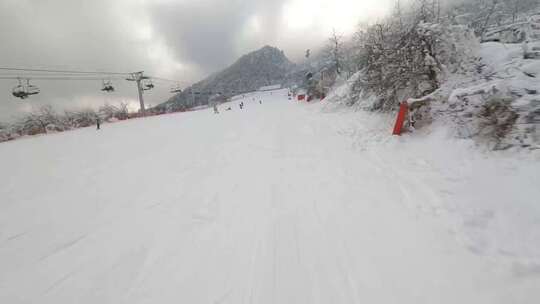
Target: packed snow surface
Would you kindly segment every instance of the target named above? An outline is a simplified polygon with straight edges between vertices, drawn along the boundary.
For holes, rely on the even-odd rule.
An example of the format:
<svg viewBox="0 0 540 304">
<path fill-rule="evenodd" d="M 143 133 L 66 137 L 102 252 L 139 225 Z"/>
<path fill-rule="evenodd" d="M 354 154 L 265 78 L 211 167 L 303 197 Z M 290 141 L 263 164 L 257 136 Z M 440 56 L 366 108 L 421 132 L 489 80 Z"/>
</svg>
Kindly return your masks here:
<svg viewBox="0 0 540 304">
<path fill-rule="evenodd" d="M 208 109 L 104 125 L 99 132 L 92 128 L 1 143 L 0 149 L 0 303 L 261 303 L 538 303 L 540 296 L 540 160 L 533 154 L 479 152 L 469 141 L 451 139 L 441 126 L 420 134 L 390 137 L 391 118 L 362 112 L 322 111 L 323 103 L 306 104 L 288 100 L 285 90 L 246 97 L 243 111 L 237 106 L 241 100 L 220 107 L 220 115 Z"/>
</svg>

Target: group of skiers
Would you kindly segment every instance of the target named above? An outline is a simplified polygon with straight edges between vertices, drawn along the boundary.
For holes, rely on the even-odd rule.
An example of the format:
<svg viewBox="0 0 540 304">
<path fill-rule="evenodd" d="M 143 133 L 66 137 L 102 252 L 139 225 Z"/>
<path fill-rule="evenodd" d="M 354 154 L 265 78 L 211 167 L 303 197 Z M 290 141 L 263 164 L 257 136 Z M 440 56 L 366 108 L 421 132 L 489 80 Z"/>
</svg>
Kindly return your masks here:
<svg viewBox="0 0 540 304">
<path fill-rule="evenodd" d="M 100 130 L 101 125 L 101 121 L 99 117 L 97 117 L 96 120 L 96 129 L 99 130 Z M 219 114 L 218 105 L 216 104 L 214 104 L 213 107 L 214 114 Z M 244 108 L 244 103 L 243 101 L 239 103 L 239 108 L 242 109 Z M 231 107 L 228 107 L 227 106 L 226 111 L 228 111 L 232 110 Z M 262 104 L 262 100 L 259 100 L 259 104 Z M 255 100 L 255 98 L 252 99 Z"/>
<path fill-rule="evenodd" d="M 213 104 L 213 108 L 214 114 L 219 114 L 218 106 L 217 104 Z M 244 108 L 244 103 L 243 101 L 239 103 L 239 108 L 242 109 Z M 232 108 L 227 106 L 226 111 L 232 110 Z M 262 104 L 262 100 L 259 100 L 259 104 Z M 255 98 L 252 99 L 255 100 Z"/>
</svg>

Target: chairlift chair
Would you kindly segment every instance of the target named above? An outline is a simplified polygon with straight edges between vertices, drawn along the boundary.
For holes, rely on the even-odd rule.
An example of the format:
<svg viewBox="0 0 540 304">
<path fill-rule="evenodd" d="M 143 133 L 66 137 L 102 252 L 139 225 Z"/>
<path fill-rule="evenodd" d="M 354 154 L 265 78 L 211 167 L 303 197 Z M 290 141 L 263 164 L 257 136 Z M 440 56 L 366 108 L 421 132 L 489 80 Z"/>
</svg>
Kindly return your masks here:
<svg viewBox="0 0 540 304">
<path fill-rule="evenodd" d="M 24 83 L 23 80 L 19 79 L 19 84 L 12 89 L 12 94 L 13 96 L 21 99 L 25 99 L 32 95 L 35 95 L 40 93 L 40 89 L 36 86 L 30 84 L 28 78 Z"/>
<path fill-rule="evenodd" d="M 155 87 L 152 81 L 150 80 L 152 79 L 144 79 L 143 82 L 143 90 L 150 90 L 154 88 Z"/>
<path fill-rule="evenodd" d="M 106 81 L 104 79 L 103 84 L 101 91 L 103 91 L 109 93 L 114 92 L 115 90 L 110 80 Z"/>
<path fill-rule="evenodd" d="M 175 85 L 172 89 L 171 87 L 170 93 L 181 93 L 182 91 L 182 90 L 178 84 L 176 87 Z"/>
</svg>

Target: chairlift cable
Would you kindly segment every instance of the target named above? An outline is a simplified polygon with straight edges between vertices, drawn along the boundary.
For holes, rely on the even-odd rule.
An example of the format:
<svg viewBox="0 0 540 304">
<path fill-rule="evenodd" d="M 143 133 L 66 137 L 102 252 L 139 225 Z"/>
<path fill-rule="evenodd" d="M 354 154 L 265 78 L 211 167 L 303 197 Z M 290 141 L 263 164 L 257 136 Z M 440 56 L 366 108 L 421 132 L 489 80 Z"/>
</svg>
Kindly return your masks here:
<svg viewBox="0 0 540 304">
<path fill-rule="evenodd" d="M 21 76 L 15 77 L 10 77 L 12 76 L 6 77 L 0 76 L 0 80 L 10 80 L 27 79 L 45 81 L 49 80 L 54 81 L 65 81 L 69 80 L 78 81 L 100 81 L 104 79 L 102 78 L 90 77 L 61 77 L 63 76 L 55 77 L 30 77 L 26 76 L 22 77 Z M 112 78 L 115 79 L 121 79 L 119 78 Z"/>
<path fill-rule="evenodd" d="M 185 81 L 181 81 L 169 79 L 159 77 L 149 76 L 147 76 L 153 80 L 157 80 L 169 82 L 178 83 L 188 83 Z"/>
<path fill-rule="evenodd" d="M 87 71 L 65 70 L 43 69 L 18 68 L 10 67 L 0 67 L 0 70 L 7 71 L 12 71 L 33 72 L 58 73 L 65 73 L 82 74 L 103 75 L 128 75 L 132 73 L 111 72 L 105 71 L 102 72 L 98 71 Z"/>
<path fill-rule="evenodd" d="M 36 86 L 30 84 L 30 80 L 47 81 L 102 81 L 102 86 L 101 91 L 109 93 L 114 92 L 115 88 L 112 84 L 111 80 L 117 80 L 122 79 L 130 81 L 137 81 L 140 90 L 139 97 L 141 105 L 141 110 L 144 116 L 144 102 L 142 98 L 142 91 L 150 90 L 155 88 L 154 81 L 160 81 L 171 82 L 177 84 L 170 91 L 170 93 L 177 93 L 182 92 L 180 84 L 187 82 L 145 75 L 141 72 L 130 72 L 126 73 L 105 71 L 60 70 L 54 69 L 40 69 L 12 67 L 4 67 L 0 66 L 0 80 L 17 80 L 19 84 L 12 89 L 12 95 L 21 99 L 25 99 L 32 95 L 40 94 L 40 89 Z"/>
<path fill-rule="evenodd" d="M 13 79 L 9 77 L 11 76 L 15 78 L 17 77 L 37 79 L 39 78 L 46 77 L 51 74 L 56 74 L 59 76 L 71 76 L 75 77 L 79 75 L 115 75 L 124 77 L 134 74 L 131 72 L 122 72 L 100 71 L 92 71 L 70 70 L 41 69 L 26 68 L 8 67 L 0 67 L 0 71 L 5 71 L 12 72 L 9 74 L 0 73 L 0 79 Z M 145 76 L 149 79 L 169 82 L 180 83 L 186 83 L 188 82 L 176 80 L 153 76 Z M 38 74 L 21 74 L 14 75 L 13 76 L 14 72 L 23 72 L 27 73 L 31 72 L 35 72 L 48 73 L 44 75 Z"/>
</svg>

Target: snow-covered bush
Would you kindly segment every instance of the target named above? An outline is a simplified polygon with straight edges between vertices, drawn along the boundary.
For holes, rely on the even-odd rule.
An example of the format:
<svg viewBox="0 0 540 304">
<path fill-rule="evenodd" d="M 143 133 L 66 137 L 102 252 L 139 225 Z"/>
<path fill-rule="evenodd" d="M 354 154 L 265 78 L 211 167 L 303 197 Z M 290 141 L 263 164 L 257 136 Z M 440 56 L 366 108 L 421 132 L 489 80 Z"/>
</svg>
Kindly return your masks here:
<svg viewBox="0 0 540 304">
<path fill-rule="evenodd" d="M 48 131 L 55 132 L 64 131 L 66 128 L 64 119 L 54 111 L 52 107 L 48 106 L 45 106 L 31 112 L 20 118 L 8 127 L 10 135 L 10 137 L 16 137 L 26 135 L 33 135 L 47 133 Z"/>
<path fill-rule="evenodd" d="M 113 121 L 127 119 L 129 115 L 128 107 L 127 103 L 122 103 L 117 106 L 109 105 L 104 105 L 97 111 L 89 108 L 76 111 L 67 111 L 62 114 L 57 114 L 51 106 L 45 106 L 24 115 L 12 123 L 8 124 L 0 124 L 0 142 L 12 140 L 22 136 L 61 132 L 72 129 L 91 126 L 95 125 L 98 118 L 104 121 L 111 122 Z"/>
<path fill-rule="evenodd" d="M 12 139 L 9 127 L 9 125 L 4 124 L 0 123 L 0 142 L 2 142 L 7 141 Z"/>
<path fill-rule="evenodd" d="M 119 120 L 123 120 L 128 118 L 129 111 L 128 110 L 128 104 L 126 103 L 120 103 L 118 106 L 114 105 L 106 104 L 100 107 L 97 113 L 97 114 L 100 118 L 101 119 L 108 122 Z"/>
<path fill-rule="evenodd" d="M 96 124 L 96 121 L 99 116 L 97 112 L 92 109 L 88 108 L 77 111 L 65 111 L 65 115 L 67 123 L 73 128 L 77 128 L 86 127 Z"/>
<path fill-rule="evenodd" d="M 418 98 L 432 93 L 439 88 L 448 77 L 450 73 L 462 72 L 470 68 L 470 64 L 474 59 L 471 50 L 478 44 L 473 32 L 465 26 L 451 24 L 447 18 L 440 17 L 437 11 L 425 1 L 419 1 L 419 5 L 406 14 L 399 12 L 385 21 L 368 27 L 360 31 L 356 35 L 360 52 L 355 56 L 360 60 L 363 71 L 363 76 L 359 78 L 353 86 L 353 97 L 359 98 L 376 97 L 370 107 L 373 110 L 381 110 L 386 111 L 394 109 L 399 102 L 409 98 Z M 356 99 L 350 102 L 355 103 Z"/>
<path fill-rule="evenodd" d="M 468 26 L 473 29 L 478 37 L 483 37 L 485 33 L 494 28 L 515 23 L 522 22 L 527 20 L 527 14 L 538 8 L 540 3 L 536 0 L 452 0 L 447 1 L 448 13 L 453 22 Z"/>
<path fill-rule="evenodd" d="M 511 107 L 511 100 L 505 99 L 492 98 L 485 103 L 481 105 L 478 115 L 478 131 L 480 136 L 484 138 L 489 138 L 495 140 L 497 144 L 500 144 L 513 128 L 519 116 Z"/>
</svg>

